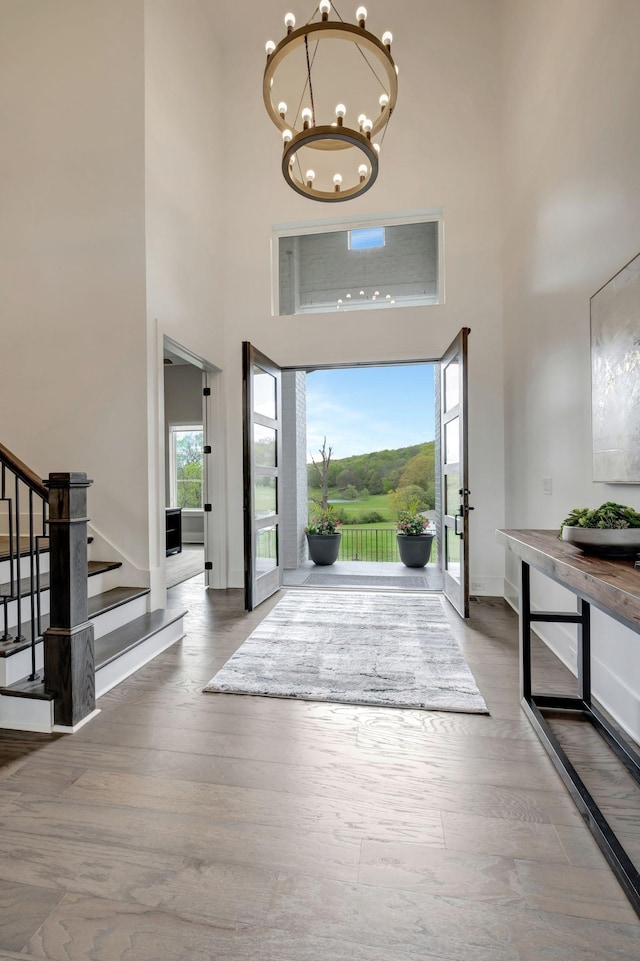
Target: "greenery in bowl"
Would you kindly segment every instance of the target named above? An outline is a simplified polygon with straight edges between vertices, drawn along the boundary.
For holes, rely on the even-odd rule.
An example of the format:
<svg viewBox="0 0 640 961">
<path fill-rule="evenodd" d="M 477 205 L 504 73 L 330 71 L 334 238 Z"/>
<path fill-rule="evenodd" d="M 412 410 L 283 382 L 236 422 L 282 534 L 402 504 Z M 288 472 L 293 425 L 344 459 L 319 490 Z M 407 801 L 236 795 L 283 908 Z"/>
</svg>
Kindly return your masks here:
<svg viewBox="0 0 640 961">
<path fill-rule="evenodd" d="M 594 529 L 624 529 L 640 527 L 640 514 L 632 508 L 612 502 L 606 502 L 598 508 L 591 509 L 585 508 L 576 508 L 570 512 L 561 525 L 559 534 L 561 538 L 564 527 L 574 527 Z"/>
<path fill-rule="evenodd" d="M 427 532 L 429 526 L 429 522 L 418 508 L 418 504 L 414 502 L 405 510 L 400 511 L 397 527 L 397 533 L 410 536 L 422 535 Z"/>
<path fill-rule="evenodd" d="M 312 534 L 328 535 L 338 533 L 341 523 L 334 515 L 331 506 L 324 511 L 319 511 L 317 515 L 311 518 L 305 529 L 305 533 Z"/>
</svg>

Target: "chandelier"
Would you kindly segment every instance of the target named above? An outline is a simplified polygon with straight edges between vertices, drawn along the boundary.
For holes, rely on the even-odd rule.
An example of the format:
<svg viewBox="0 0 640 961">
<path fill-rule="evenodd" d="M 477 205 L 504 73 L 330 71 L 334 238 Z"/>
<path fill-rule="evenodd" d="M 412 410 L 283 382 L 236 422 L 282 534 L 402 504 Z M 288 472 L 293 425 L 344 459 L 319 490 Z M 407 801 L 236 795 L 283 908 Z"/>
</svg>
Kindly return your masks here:
<svg viewBox="0 0 640 961">
<path fill-rule="evenodd" d="M 282 170 L 286 183 L 303 196 L 322 202 L 339 202 L 359 196 L 371 188 L 378 175 L 380 147 L 397 98 L 397 69 L 391 54 L 392 34 L 386 31 L 380 39 L 366 29 L 367 11 L 363 5 L 356 10 L 356 24 L 345 22 L 329 0 L 321 0 L 312 17 L 306 24 L 297 28 L 295 16 L 288 12 L 284 19 L 287 33 L 277 45 L 272 40 L 266 43 L 267 59 L 263 82 L 264 103 L 271 120 L 281 130 L 283 143 Z"/>
</svg>

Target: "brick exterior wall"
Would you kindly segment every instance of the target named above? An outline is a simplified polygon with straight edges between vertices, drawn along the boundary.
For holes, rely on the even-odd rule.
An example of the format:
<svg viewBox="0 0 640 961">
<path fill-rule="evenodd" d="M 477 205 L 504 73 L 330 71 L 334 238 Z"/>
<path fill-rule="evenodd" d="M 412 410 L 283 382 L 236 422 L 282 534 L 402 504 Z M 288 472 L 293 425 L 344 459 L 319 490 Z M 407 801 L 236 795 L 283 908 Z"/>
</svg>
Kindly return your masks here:
<svg viewBox="0 0 640 961">
<path fill-rule="evenodd" d="M 282 418 L 283 462 L 281 466 L 281 482 L 280 501 L 282 562 L 285 569 L 296 569 L 301 562 L 307 559 L 304 531 L 307 521 L 307 468 L 306 407 L 306 373 L 302 371 L 285 371 L 282 375 Z"/>
</svg>

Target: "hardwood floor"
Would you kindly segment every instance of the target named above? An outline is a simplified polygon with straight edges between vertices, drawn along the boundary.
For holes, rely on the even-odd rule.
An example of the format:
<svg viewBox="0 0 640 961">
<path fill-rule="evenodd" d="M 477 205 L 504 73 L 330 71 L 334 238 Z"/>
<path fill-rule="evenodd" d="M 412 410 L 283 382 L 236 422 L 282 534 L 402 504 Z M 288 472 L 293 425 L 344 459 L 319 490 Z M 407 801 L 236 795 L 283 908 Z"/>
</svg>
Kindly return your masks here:
<svg viewBox="0 0 640 961">
<path fill-rule="evenodd" d="M 276 602 L 274 598 L 250 615 L 243 614 L 241 591 L 206 593 L 199 578 L 172 589 L 169 603 L 189 608 L 186 638 L 99 700 L 102 714 L 71 738 L 0 733 L 0 959 L 64 961 L 490 961 L 636 961 L 640 955 L 640 925 L 519 707 L 516 615 L 500 600 L 474 602 L 469 623 L 449 615 L 492 716 L 420 712 L 200 693 L 204 685 Z M 640 839 L 640 817 L 625 783 L 587 743 L 584 762 L 615 785 L 615 806 L 629 836 Z M 537 653 L 538 670 L 566 684 L 564 672 L 543 650 Z M 581 744 L 579 734 L 569 728 L 566 736 Z"/>
</svg>

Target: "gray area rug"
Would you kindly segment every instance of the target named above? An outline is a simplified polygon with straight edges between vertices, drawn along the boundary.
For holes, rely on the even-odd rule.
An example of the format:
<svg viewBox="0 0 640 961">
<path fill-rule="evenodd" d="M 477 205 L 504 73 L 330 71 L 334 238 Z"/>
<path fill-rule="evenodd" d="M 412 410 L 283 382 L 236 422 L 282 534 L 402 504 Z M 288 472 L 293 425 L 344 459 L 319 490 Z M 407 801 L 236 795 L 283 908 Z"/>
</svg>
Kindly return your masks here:
<svg viewBox="0 0 640 961">
<path fill-rule="evenodd" d="M 388 587 L 401 588 L 408 590 L 416 590 L 425 589 L 427 585 L 426 577 L 413 575 L 397 576 L 382 575 L 378 576 L 323 573 L 314 571 L 304 581 L 305 585 L 321 587 L 322 586 L 335 587 L 348 586 L 382 588 Z"/>
<path fill-rule="evenodd" d="M 489 713 L 448 623 L 439 597 L 377 592 L 336 592 L 307 589 L 286 593 L 258 627 L 203 690 L 207 692 L 258 695 L 358 704 L 475 713 Z"/>
</svg>

